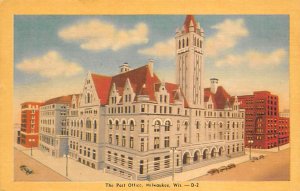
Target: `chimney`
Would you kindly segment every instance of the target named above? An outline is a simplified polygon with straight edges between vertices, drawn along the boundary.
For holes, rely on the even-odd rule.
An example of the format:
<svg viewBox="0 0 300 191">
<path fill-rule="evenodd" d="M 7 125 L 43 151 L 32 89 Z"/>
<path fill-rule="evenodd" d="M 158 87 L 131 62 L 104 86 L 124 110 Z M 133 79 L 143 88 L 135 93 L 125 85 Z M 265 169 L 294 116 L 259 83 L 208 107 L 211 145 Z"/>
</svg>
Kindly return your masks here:
<svg viewBox="0 0 300 191">
<path fill-rule="evenodd" d="M 211 83 L 211 89 L 210 87 L 211 93 L 215 94 L 217 90 L 218 86 L 218 79 L 216 78 L 212 78 L 210 79 Z"/>
<path fill-rule="evenodd" d="M 150 72 L 151 77 L 153 77 L 153 68 L 154 60 L 153 59 L 149 59 L 147 64 Z"/>
</svg>

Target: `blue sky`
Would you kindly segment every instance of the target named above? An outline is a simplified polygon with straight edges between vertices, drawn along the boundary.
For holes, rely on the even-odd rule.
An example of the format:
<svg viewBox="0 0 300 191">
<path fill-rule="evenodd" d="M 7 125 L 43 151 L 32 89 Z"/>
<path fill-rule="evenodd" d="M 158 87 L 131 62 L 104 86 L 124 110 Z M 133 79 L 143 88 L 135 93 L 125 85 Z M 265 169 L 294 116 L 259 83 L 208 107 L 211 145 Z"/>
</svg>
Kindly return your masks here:
<svg viewBox="0 0 300 191">
<path fill-rule="evenodd" d="M 132 68 L 144 65 L 150 57 L 155 60 L 154 69 L 163 80 L 174 82 L 175 61 L 174 52 L 174 37 L 176 28 L 181 28 L 186 15 L 100 16 L 29 16 L 19 15 L 14 17 L 14 102 L 17 116 L 19 104 L 25 101 L 41 101 L 56 96 L 80 92 L 82 88 L 84 79 L 88 71 L 110 75 L 116 74 L 120 65 L 127 61 Z M 206 86 L 209 86 L 209 78 L 215 77 L 220 79 L 220 85 L 224 86 L 231 95 L 251 94 L 251 92 L 259 90 L 267 90 L 280 96 L 280 109 L 288 109 L 289 82 L 289 17 L 285 15 L 199 15 L 194 16 L 205 32 L 205 68 L 204 77 Z"/>
</svg>

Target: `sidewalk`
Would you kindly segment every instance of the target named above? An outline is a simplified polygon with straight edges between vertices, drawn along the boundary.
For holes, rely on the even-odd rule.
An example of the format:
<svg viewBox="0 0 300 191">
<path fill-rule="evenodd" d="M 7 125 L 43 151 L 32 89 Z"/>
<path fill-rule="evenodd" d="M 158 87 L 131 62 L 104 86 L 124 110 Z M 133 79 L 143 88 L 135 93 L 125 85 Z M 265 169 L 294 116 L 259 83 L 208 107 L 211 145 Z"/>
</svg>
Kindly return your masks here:
<svg viewBox="0 0 300 191">
<path fill-rule="evenodd" d="M 93 169 L 73 160 L 73 159 L 69 158 L 68 161 L 68 176 L 66 176 L 66 158 L 55 158 L 43 152 L 36 148 L 33 148 L 32 154 L 33 152 L 33 154 L 32 158 L 36 160 L 65 177 L 72 181 L 84 181 L 93 182 L 98 181 L 96 182 L 103 181 L 129 181 L 127 180 L 122 178 L 111 174 L 104 173 L 103 170 L 97 170 Z M 31 151 L 30 148 L 26 148 L 20 145 L 15 145 L 15 148 L 21 151 L 27 155 L 30 156 Z"/>
<path fill-rule="evenodd" d="M 180 173 L 175 173 L 174 177 L 174 181 L 182 182 L 183 181 L 187 181 L 201 176 L 206 175 L 209 170 L 214 168 L 218 168 L 222 166 L 226 166 L 231 163 L 238 164 L 249 161 L 249 150 L 247 147 L 245 150 L 245 155 L 240 157 L 230 159 L 230 160 L 225 161 L 218 163 L 213 164 L 203 167 L 197 169 L 184 172 Z M 252 157 L 256 157 L 262 154 L 264 155 L 268 155 L 268 152 L 272 153 L 273 152 L 278 152 L 278 147 L 274 147 L 276 148 L 268 149 L 251 149 L 251 155 Z M 159 181 L 164 181 L 171 182 L 172 180 L 172 176 L 171 176 L 156 180 Z M 289 144 L 285 144 L 287 145 L 280 146 L 280 150 L 284 150 L 289 148 Z"/>
<path fill-rule="evenodd" d="M 275 147 L 271 149 L 256 149 L 252 148 L 252 150 L 251 148 L 252 152 L 256 152 L 260 153 L 265 152 L 278 152 L 278 147 Z M 279 150 L 284 150 L 290 148 L 290 144 L 286 144 L 281 146 L 280 145 Z M 246 151 L 250 150 L 248 149 L 250 148 L 246 148 Z"/>
<path fill-rule="evenodd" d="M 231 163 L 238 164 L 249 161 L 249 154 L 247 151 L 244 156 L 242 156 L 234 158 L 221 162 L 213 164 L 196 169 L 179 173 L 175 173 L 174 177 L 174 181 L 177 182 L 179 182 L 188 181 L 198 177 L 206 175 L 209 170 L 214 168 L 218 168 L 222 166 L 226 166 Z M 172 180 L 172 176 L 171 176 L 156 180 L 158 181 L 167 182 L 171 182 Z M 251 155 L 254 156 L 258 156 L 261 154 L 257 153 L 253 153 L 252 151 Z"/>
</svg>

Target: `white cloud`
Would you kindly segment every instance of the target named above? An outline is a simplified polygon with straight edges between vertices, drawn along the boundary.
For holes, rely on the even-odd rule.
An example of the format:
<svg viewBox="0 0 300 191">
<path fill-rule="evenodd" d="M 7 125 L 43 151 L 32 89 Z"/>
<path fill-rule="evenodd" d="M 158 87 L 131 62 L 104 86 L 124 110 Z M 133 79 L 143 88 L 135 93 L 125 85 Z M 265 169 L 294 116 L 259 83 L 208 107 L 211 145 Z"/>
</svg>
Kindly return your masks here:
<svg viewBox="0 0 300 191">
<path fill-rule="evenodd" d="M 113 25 L 113 24 L 101 21 L 101 20 L 94 19 L 83 22 L 80 22 L 62 29 L 58 33 L 59 37 L 67 41 L 73 41 L 79 43 L 81 48 L 86 50 L 99 51 L 110 49 L 114 51 L 133 45 L 144 44 L 148 42 L 148 26 L 144 23 L 139 23 L 134 26 L 134 28 L 129 30 L 121 29 Z"/>
<path fill-rule="evenodd" d="M 235 66 L 240 65 L 247 66 L 253 68 L 262 68 L 266 66 L 276 66 L 283 63 L 284 58 L 286 57 L 287 53 L 284 49 L 277 49 L 272 52 L 268 53 L 259 52 L 254 50 L 252 50 L 248 51 L 241 55 L 238 55 L 230 54 L 226 56 L 222 59 L 217 60 L 214 64 L 218 67 L 227 66 Z"/>
<path fill-rule="evenodd" d="M 249 33 L 247 28 L 246 27 L 243 19 L 235 19 L 237 20 L 226 19 L 226 20 L 211 27 L 212 29 L 216 29 L 218 31 L 214 35 L 208 38 L 207 39 L 205 45 L 206 55 L 211 57 L 216 56 L 221 53 L 227 50 L 228 49 L 235 47 L 236 45 L 242 37 L 246 37 Z"/>
<path fill-rule="evenodd" d="M 73 76 L 83 71 L 83 69 L 79 64 L 65 60 L 62 57 L 58 52 L 54 51 L 49 51 L 49 52 L 42 56 L 29 59 L 25 59 L 16 65 L 16 68 L 22 71 L 27 73 L 32 74 L 36 73 L 43 77 L 49 78 L 53 78 L 61 76 L 66 77 Z"/>
<path fill-rule="evenodd" d="M 139 50 L 138 53 L 142 54 L 156 57 L 169 58 L 174 58 L 175 54 L 175 42 L 173 38 L 167 40 L 166 41 L 160 42 L 155 43 L 152 47 Z"/>
</svg>

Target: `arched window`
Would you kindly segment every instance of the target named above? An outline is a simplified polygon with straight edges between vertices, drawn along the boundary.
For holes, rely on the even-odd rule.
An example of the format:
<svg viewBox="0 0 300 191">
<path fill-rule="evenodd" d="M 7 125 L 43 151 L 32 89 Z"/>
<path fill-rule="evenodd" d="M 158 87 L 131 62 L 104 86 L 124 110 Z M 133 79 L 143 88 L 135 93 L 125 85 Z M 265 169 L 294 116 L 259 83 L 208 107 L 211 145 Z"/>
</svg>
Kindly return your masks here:
<svg viewBox="0 0 300 191">
<path fill-rule="evenodd" d="M 115 126 L 118 131 L 119 128 L 119 121 L 117 119 L 115 122 Z"/>
<path fill-rule="evenodd" d="M 130 124 L 130 131 L 133 131 L 134 129 L 134 122 L 135 121 L 131 120 L 129 126 Z"/>
<path fill-rule="evenodd" d="M 223 123 L 220 123 L 219 126 L 221 129 L 223 127 Z"/>
<path fill-rule="evenodd" d="M 208 128 L 211 128 L 211 121 L 209 121 L 208 126 Z"/>
<path fill-rule="evenodd" d="M 179 50 L 181 47 L 181 41 L 179 39 Z"/>
<path fill-rule="evenodd" d="M 186 46 L 190 45 L 189 44 L 188 37 L 186 40 Z"/>
<path fill-rule="evenodd" d="M 171 125 L 170 121 L 166 121 L 165 124 L 165 131 L 170 131 L 170 125 Z"/>
<path fill-rule="evenodd" d="M 109 119 L 109 129 L 112 129 L 112 124 L 113 124 L 111 119 L 110 121 Z"/>
<path fill-rule="evenodd" d="M 183 38 L 182 40 L 182 47 L 183 49 L 185 45 L 184 40 Z"/>
<path fill-rule="evenodd" d="M 159 132 L 160 131 L 160 127 L 161 123 L 159 120 L 156 120 L 154 124 L 154 132 Z"/>
<path fill-rule="evenodd" d="M 188 122 L 186 121 L 184 122 L 185 130 L 189 129 L 188 128 Z"/>
</svg>

